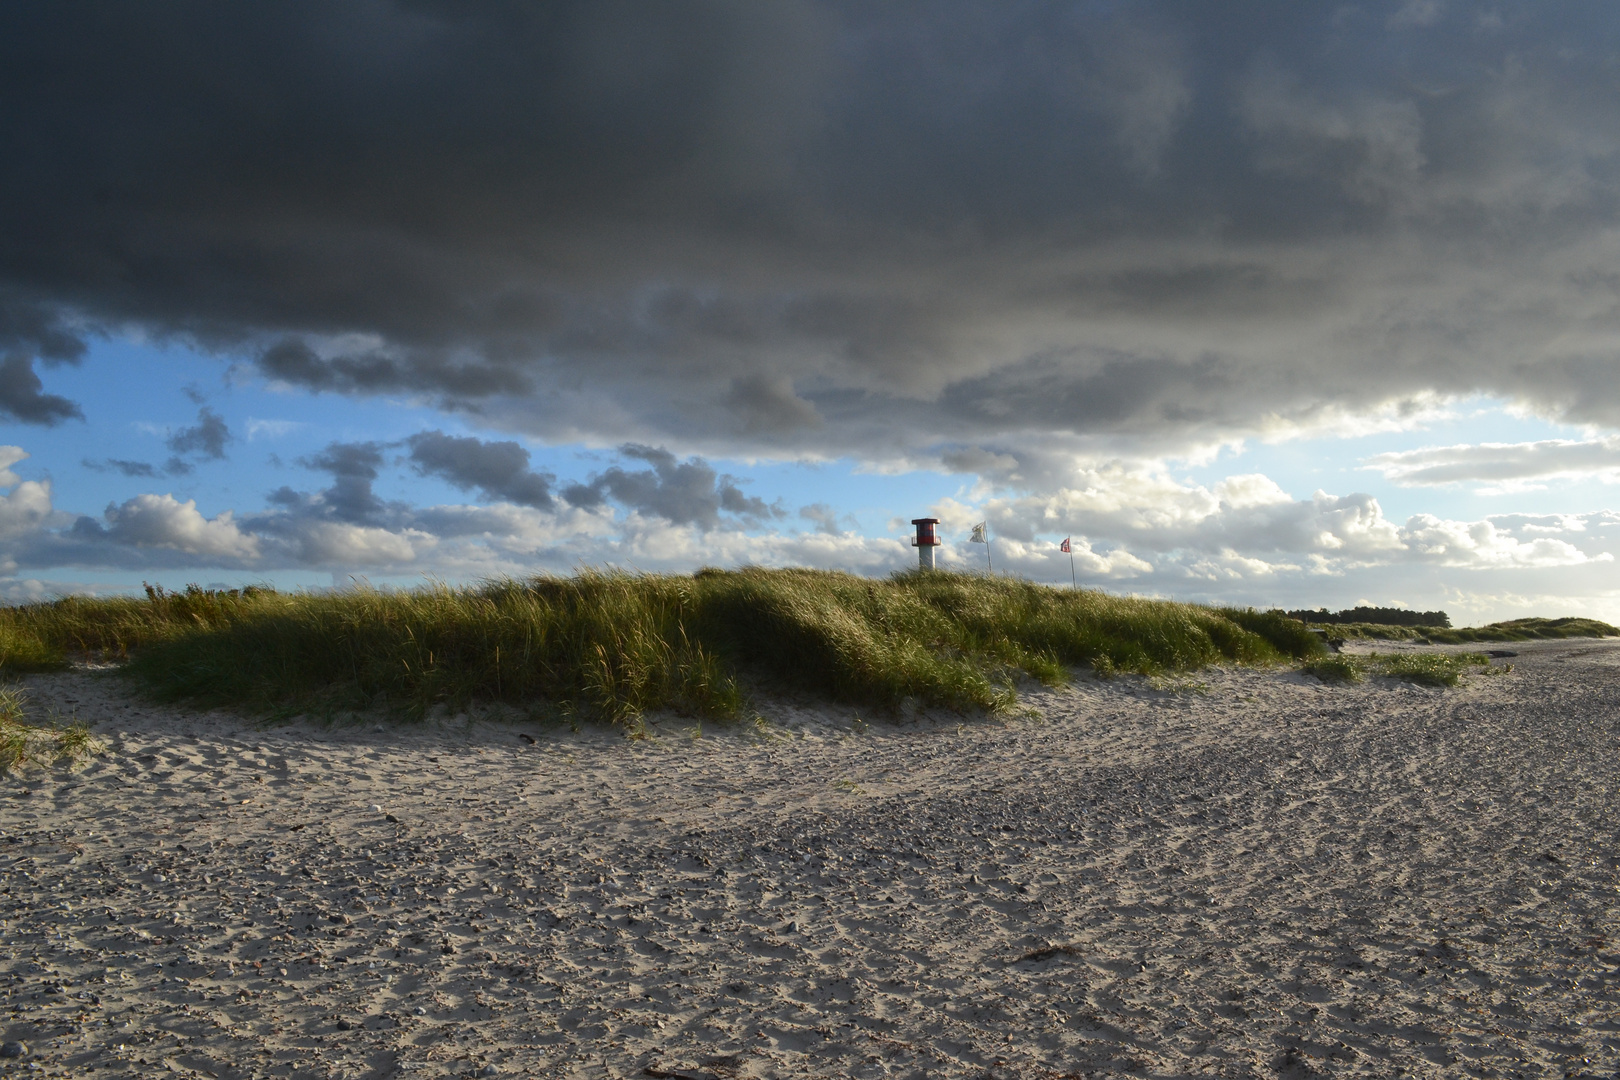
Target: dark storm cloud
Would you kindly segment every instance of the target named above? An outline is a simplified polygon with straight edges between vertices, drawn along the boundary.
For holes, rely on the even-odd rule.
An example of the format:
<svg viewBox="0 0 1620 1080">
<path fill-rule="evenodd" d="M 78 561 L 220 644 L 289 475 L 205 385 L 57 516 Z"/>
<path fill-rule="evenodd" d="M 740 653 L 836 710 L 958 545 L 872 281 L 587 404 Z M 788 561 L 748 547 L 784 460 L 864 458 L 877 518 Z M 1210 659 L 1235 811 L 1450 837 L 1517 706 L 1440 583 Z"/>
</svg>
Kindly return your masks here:
<svg viewBox="0 0 1620 1080">
<path fill-rule="evenodd" d="M 46 393 L 34 366 L 35 358 L 51 366 L 80 361 L 86 348 L 83 338 L 48 304 L 30 301 L 12 295 L 0 284 L 0 412 L 19 422 L 51 426 L 67 419 L 83 419 L 76 404 L 61 396 Z"/>
<path fill-rule="evenodd" d="M 51 426 L 68 419 L 82 419 L 82 412 L 75 403 L 64 397 L 43 392 L 43 384 L 34 369 L 31 358 L 25 353 L 13 352 L 0 358 L 0 412 L 19 422 Z"/>
<path fill-rule="evenodd" d="M 482 441 L 476 438 L 449 436 L 437 430 L 415 434 L 409 438 L 410 460 L 422 475 L 437 475 L 464 490 L 478 490 L 486 499 L 506 501 L 539 509 L 550 509 L 554 503 L 550 490 L 555 477 L 529 469 L 530 453 L 514 441 Z"/>
<path fill-rule="evenodd" d="M 874 456 L 941 440 L 1105 433 L 1147 441 L 1198 438 L 1436 391 L 1508 394 L 1581 420 L 1620 425 L 1613 228 L 1620 220 L 1620 115 L 1611 78 L 1620 25 L 1609 4 L 933 3 L 374 3 L 12 5 L 0 19 L 0 298 L 0 345 L 0 409 L 25 422 L 59 423 L 77 410 L 41 383 L 35 366 L 75 359 L 88 332 L 130 324 L 252 359 L 265 376 L 321 393 L 414 393 L 542 437 Z"/>
<path fill-rule="evenodd" d="M 318 454 L 299 460 L 304 467 L 332 474 L 333 482 L 329 487 L 315 494 L 300 492 L 286 486 L 268 494 L 271 505 L 305 516 L 327 517 L 345 523 L 370 524 L 381 522 L 390 508 L 372 489 L 384 462 L 383 444 L 373 442 L 351 443 L 333 442 Z"/>
<path fill-rule="evenodd" d="M 222 460 L 226 457 L 225 446 L 232 438 L 228 426 L 221 416 L 205 406 L 199 409 L 197 424 L 174 431 L 166 438 L 165 444 L 173 454 L 164 464 L 163 471 L 170 476 L 188 475 L 195 470 L 195 465 L 181 455 L 192 455 L 201 460 Z M 200 399 L 198 392 L 187 387 L 184 392 L 195 401 Z"/>
<path fill-rule="evenodd" d="M 625 444 L 619 453 L 652 464 L 651 470 L 627 470 L 615 465 L 585 484 L 572 484 L 562 491 L 563 498 L 574 507 L 589 508 L 600 505 L 609 498 L 639 513 L 663 518 L 677 525 L 694 525 L 707 532 L 721 526 L 721 512 L 734 515 L 750 523 L 759 523 L 782 514 L 759 498 L 745 495 L 738 486 L 736 478 L 719 474 L 700 457 L 681 462 L 664 448 Z"/>
<path fill-rule="evenodd" d="M 175 432 L 166 439 L 166 446 L 175 454 L 195 454 L 206 459 L 219 460 L 225 457 L 225 446 L 232 436 L 223 418 L 208 408 L 204 407 L 199 410 L 197 424 Z"/>
<path fill-rule="evenodd" d="M 157 476 L 157 471 L 153 465 L 149 463 L 129 460 L 109 458 L 99 462 L 86 459 L 80 462 L 84 467 L 93 471 L 102 472 L 114 470 L 129 478 L 151 478 Z"/>
<path fill-rule="evenodd" d="M 369 392 L 396 390 L 435 390 L 461 398 L 476 398 L 502 393 L 520 394 L 529 389 L 529 381 L 517 371 L 485 363 L 450 363 L 428 351 L 416 350 L 406 359 L 369 353 L 342 353 L 321 358 L 304 342 L 284 340 L 266 349 L 258 358 L 259 369 L 269 377 L 318 391 Z"/>
</svg>

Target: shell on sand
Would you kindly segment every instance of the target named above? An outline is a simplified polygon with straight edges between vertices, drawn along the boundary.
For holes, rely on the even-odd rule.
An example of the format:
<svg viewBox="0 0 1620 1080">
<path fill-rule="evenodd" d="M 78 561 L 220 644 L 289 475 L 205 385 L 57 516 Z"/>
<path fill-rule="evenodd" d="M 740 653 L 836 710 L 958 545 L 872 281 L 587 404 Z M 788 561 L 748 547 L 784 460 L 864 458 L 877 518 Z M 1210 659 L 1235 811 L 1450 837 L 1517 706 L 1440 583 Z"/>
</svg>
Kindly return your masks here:
<svg viewBox="0 0 1620 1080">
<path fill-rule="evenodd" d="M 46 1075 L 347 1076 L 1021 1077 L 1597 1074 L 1620 1060 L 1616 811 L 1620 644 L 1568 641 L 1518 646 L 1513 673 L 1472 677 L 1454 691 L 1381 683 L 1327 687 L 1287 670 L 1217 669 L 1171 683 L 1122 678 L 1025 695 L 1040 717 L 859 723 L 853 711 L 782 701 L 764 728 L 719 729 L 665 717 L 649 740 L 498 724 L 259 728 L 236 716 L 152 707 L 127 696 L 119 679 L 80 672 L 29 679 L 33 705 L 90 722 L 109 749 L 80 769 L 35 769 L 0 781 L 1 1040 L 22 1043 Z"/>
</svg>

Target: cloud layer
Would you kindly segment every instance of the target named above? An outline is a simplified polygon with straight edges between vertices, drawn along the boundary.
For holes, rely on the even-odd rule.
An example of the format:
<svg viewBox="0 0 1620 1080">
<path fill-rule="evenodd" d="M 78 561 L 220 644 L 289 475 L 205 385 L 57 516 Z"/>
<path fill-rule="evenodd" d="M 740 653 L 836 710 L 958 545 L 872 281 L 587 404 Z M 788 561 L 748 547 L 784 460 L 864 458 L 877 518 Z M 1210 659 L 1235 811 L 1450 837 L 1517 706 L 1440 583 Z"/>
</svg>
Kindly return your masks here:
<svg viewBox="0 0 1620 1080">
<path fill-rule="evenodd" d="M 1534 442 L 1465 444 L 1377 454 L 1367 460 L 1367 467 L 1379 471 L 1388 479 L 1405 486 L 1434 486 L 1474 482 L 1489 490 L 1509 490 L 1541 486 L 1547 481 L 1562 479 L 1593 478 L 1610 483 L 1620 481 L 1620 437 L 1583 440 L 1543 440 Z"/>
<path fill-rule="evenodd" d="M 1584 422 L 1620 422 L 1615 312 L 1620 116 L 1608 87 L 1620 26 L 1607 5 L 1000 4 L 732 3 L 694 0 L 646 7 L 611 3 L 81 6 L 14 6 L 0 17 L 0 237 L 0 410 L 28 424 L 71 422 L 78 405 L 50 393 L 38 370 L 78 359 L 87 334 L 131 326 L 249 359 L 264 377 L 317 393 L 420 393 L 503 429 L 553 440 L 674 446 L 684 453 L 851 455 L 876 460 L 993 443 L 1031 448 L 1057 436 L 1129 452 L 1322 424 L 1333 416 L 1436 395 L 1488 392 Z M 553 493 L 535 477 L 514 493 L 480 465 L 425 455 L 423 469 L 538 509 Z"/>
</svg>

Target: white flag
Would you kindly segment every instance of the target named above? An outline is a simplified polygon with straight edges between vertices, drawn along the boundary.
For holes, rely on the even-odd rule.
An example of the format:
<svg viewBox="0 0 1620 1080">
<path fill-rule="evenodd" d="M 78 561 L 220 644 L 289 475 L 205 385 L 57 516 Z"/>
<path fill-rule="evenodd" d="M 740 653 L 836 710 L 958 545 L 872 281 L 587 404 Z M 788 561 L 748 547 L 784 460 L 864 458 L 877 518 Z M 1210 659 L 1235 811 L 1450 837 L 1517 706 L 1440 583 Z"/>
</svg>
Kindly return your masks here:
<svg viewBox="0 0 1620 1080">
<path fill-rule="evenodd" d="M 988 543 L 986 534 L 987 526 L 987 522 L 982 522 L 972 526 L 970 542 L 979 543 Z"/>
</svg>

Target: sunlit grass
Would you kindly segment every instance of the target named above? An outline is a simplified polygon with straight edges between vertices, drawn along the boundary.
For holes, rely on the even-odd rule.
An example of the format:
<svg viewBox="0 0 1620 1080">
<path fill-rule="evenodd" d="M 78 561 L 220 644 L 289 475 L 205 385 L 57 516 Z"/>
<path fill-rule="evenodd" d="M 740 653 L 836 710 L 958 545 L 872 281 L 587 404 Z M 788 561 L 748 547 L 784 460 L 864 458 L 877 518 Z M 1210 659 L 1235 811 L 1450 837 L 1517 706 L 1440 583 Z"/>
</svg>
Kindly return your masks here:
<svg viewBox="0 0 1620 1080">
<path fill-rule="evenodd" d="M 1482 668 L 1490 670 L 1490 659 L 1481 653 L 1403 653 L 1380 656 L 1375 655 L 1368 658 L 1370 669 L 1374 674 L 1417 684 L 1441 687 L 1455 687 L 1465 673 Z"/>
<path fill-rule="evenodd" d="M 1337 654 L 1317 658 L 1307 662 L 1302 670 L 1326 683 L 1356 683 L 1363 679 L 1366 665 L 1353 656 Z"/>
<path fill-rule="evenodd" d="M 1485 642 L 1506 642 L 1579 637 L 1599 637 L 1620 636 L 1620 628 L 1594 619 L 1567 617 L 1558 619 L 1526 618 L 1495 623 L 1480 627 L 1464 628 L 1418 627 L 1360 623 L 1319 624 L 1333 640 L 1375 640 L 1414 641 L 1437 644 L 1459 644 Z"/>
<path fill-rule="evenodd" d="M 649 709 L 734 719 L 754 688 L 797 687 L 832 699 L 893 710 L 908 704 L 1006 711 L 1021 677 L 1059 684 L 1077 667 L 1089 665 L 1099 674 L 1182 672 L 1217 662 L 1261 664 L 1314 657 L 1322 648 L 1302 624 L 1276 613 L 1113 596 L 977 575 L 919 572 L 877 580 L 824 571 L 746 569 L 681 576 L 600 573 L 397 592 L 279 593 L 269 590 L 164 592 L 153 588 L 145 598 L 72 599 L 0 610 L 0 669 L 37 671 L 77 654 L 132 659 L 127 669 L 160 698 L 269 710 L 382 707 L 406 717 L 494 702 L 567 718 L 592 718 L 633 727 Z"/>
<path fill-rule="evenodd" d="M 1451 687 L 1457 686 L 1463 675 L 1478 670 L 1495 671 L 1488 657 L 1479 653 L 1403 653 L 1379 655 L 1375 653 L 1364 656 L 1339 654 L 1314 659 L 1303 665 L 1302 670 L 1326 683 L 1346 684 L 1359 682 L 1370 675 L 1430 686 Z"/>
</svg>

